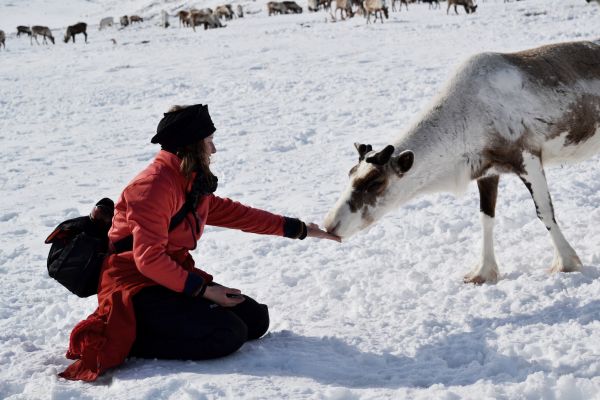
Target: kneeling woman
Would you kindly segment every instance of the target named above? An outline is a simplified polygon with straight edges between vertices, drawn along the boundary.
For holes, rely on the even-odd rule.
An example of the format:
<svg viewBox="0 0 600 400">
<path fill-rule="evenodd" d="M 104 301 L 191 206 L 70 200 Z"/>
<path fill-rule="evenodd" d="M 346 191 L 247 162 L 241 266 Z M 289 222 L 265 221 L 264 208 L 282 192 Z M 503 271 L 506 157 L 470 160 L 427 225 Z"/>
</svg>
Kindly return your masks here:
<svg viewBox="0 0 600 400">
<path fill-rule="evenodd" d="M 308 236 L 336 240 L 340 239 L 321 230 L 315 225 L 252 208 L 213 194 L 217 187 L 217 179 L 210 170 L 210 157 L 217 151 L 212 139 L 215 129 L 206 106 L 201 104 L 187 107 L 173 107 L 160 122 L 152 142 L 161 144 L 161 149 L 152 163 L 134 178 L 123 191 L 116 204 L 109 237 L 113 253 L 104 261 L 98 291 L 98 309 L 72 330 L 67 357 L 77 360 L 59 375 L 68 379 L 92 381 L 105 371 L 122 363 L 127 356 L 151 358 L 200 360 L 225 356 L 237 350 L 245 341 L 259 338 L 267 331 L 269 323 L 268 308 L 235 289 L 214 283 L 211 275 L 195 267 L 189 251 L 195 248 L 206 224 L 257 233 L 303 239 Z M 122 239 L 131 235 L 134 241 L 124 248 Z"/>
</svg>

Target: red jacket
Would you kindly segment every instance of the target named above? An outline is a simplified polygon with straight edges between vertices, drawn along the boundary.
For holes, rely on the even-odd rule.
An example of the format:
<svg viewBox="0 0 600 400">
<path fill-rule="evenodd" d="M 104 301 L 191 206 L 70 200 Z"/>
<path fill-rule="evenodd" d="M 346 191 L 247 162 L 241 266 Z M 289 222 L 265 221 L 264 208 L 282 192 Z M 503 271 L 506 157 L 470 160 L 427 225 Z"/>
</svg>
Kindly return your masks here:
<svg viewBox="0 0 600 400">
<path fill-rule="evenodd" d="M 135 338 L 135 316 L 131 297 L 144 287 L 160 284 L 172 290 L 190 295 L 212 280 L 212 276 L 194 267 L 194 262 L 189 254 L 202 234 L 205 224 L 242 230 L 247 232 L 284 236 L 289 236 L 289 219 L 272 213 L 248 207 L 232 200 L 211 195 L 204 196 L 199 202 L 197 209 L 200 225 L 199 234 L 196 234 L 196 221 L 191 213 L 170 233 L 168 228 L 171 218 L 184 205 L 186 192 L 190 186 L 179 170 L 180 159 L 174 154 L 161 150 L 151 164 L 129 183 L 117 201 L 109 237 L 112 242 L 133 234 L 133 250 L 108 256 L 102 267 L 98 293 L 98 309 L 85 320 L 76 325 L 71 334 L 67 358 L 77 360 L 59 375 L 67 379 L 93 381 L 103 372 L 122 363 L 128 355 Z"/>
</svg>

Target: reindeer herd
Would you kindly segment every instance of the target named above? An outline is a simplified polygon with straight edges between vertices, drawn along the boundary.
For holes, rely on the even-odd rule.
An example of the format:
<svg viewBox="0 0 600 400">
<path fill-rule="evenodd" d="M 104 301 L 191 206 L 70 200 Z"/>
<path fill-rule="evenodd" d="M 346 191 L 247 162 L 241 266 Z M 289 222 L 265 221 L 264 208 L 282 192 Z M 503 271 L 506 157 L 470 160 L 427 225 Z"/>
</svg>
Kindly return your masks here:
<svg viewBox="0 0 600 400">
<path fill-rule="evenodd" d="M 222 20 L 228 21 L 234 18 L 244 18 L 244 8 L 238 4 L 235 8 L 230 4 L 218 5 L 213 9 L 209 8 L 182 10 L 177 13 L 180 27 L 190 27 L 195 31 L 197 26 L 203 26 L 205 30 L 224 27 Z M 389 19 L 389 13 L 385 0 L 336 0 L 336 7 L 331 18 L 335 21 L 339 11 L 341 21 L 359 14 L 366 18 L 367 23 L 371 23 L 371 16 L 383 22 L 384 17 Z M 42 39 L 42 44 L 55 44 L 55 39 L 49 27 L 38 25 L 31 26 L 18 26 L 16 36 L 29 35 L 32 46 L 34 40 L 39 45 L 38 37 Z M 288 1 L 271 1 L 266 4 L 268 16 L 280 14 L 295 14 L 302 13 L 303 9 L 297 2 L 288 0 Z M 86 44 L 88 38 L 87 29 L 88 25 L 84 22 L 79 22 L 73 25 L 68 26 L 64 35 L 64 42 L 76 42 L 76 35 L 82 34 Z M 408 11 L 408 3 L 422 2 L 428 3 L 430 8 L 440 8 L 439 0 L 391 0 L 392 11 L 396 11 L 396 3 L 399 4 L 398 11 L 404 6 Z M 331 14 L 332 8 L 332 0 L 308 0 L 308 11 L 315 12 L 323 9 Z M 144 22 L 144 18 L 137 15 L 123 15 L 117 19 L 121 30 L 130 25 Z M 475 12 L 477 6 L 473 4 L 473 0 L 448 0 L 448 11 L 453 4 L 457 14 L 457 6 L 464 6 L 467 13 Z M 117 21 L 112 17 L 106 17 L 99 20 L 99 31 L 115 26 Z M 161 11 L 160 26 L 169 28 L 169 14 L 165 11 Z M 6 34 L 0 29 L 0 49 L 5 48 Z"/>
<path fill-rule="evenodd" d="M 235 12 L 232 4 L 218 5 L 214 10 L 210 8 L 197 9 L 193 8 L 189 10 L 182 10 L 177 13 L 180 27 L 191 27 L 195 32 L 196 26 L 203 26 L 205 30 L 219 28 L 227 26 L 222 24 L 221 20 L 229 21 L 235 18 L 244 18 L 244 13 L 242 5 L 237 5 Z"/>
<path fill-rule="evenodd" d="M 307 0 L 307 9 L 311 12 L 316 12 L 322 9 L 330 13 L 332 21 L 336 21 L 339 9 L 339 18 L 343 20 L 359 15 L 364 16 L 368 25 L 371 21 L 371 16 L 383 23 L 384 18 L 389 18 L 389 12 L 386 0 L 336 0 L 336 6 L 332 13 L 332 0 Z M 224 27 L 222 20 L 228 21 L 234 18 L 244 18 L 244 8 L 238 4 L 235 8 L 230 4 L 218 5 L 214 10 L 210 8 L 182 10 L 177 13 L 180 27 L 191 27 L 195 32 L 196 26 L 203 26 L 205 30 Z M 30 26 L 18 26 L 16 36 L 29 35 L 32 46 L 34 40 L 39 45 L 38 37 L 41 37 L 43 44 L 56 44 L 52 32 L 47 26 L 34 25 Z M 266 6 L 268 15 L 303 13 L 303 8 L 294 1 L 288 0 L 286 1 L 269 1 Z M 446 15 L 453 8 L 455 13 L 459 15 L 458 8 L 462 6 L 467 14 L 475 13 L 478 6 L 474 0 L 447 0 Z M 403 5 L 408 12 L 408 3 L 427 3 L 430 9 L 441 9 L 440 0 L 390 0 L 392 11 L 401 10 Z M 87 23 L 79 22 L 73 25 L 68 26 L 64 35 L 64 43 L 75 42 L 75 36 L 82 33 L 87 44 Z M 144 18 L 137 15 L 124 15 L 119 18 L 120 30 L 130 25 L 144 22 Z M 100 19 L 99 31 L 116 25 L 113 16 Z M 169 28 L 169 14 L 163 10 L 160 16 L 160 27 Z M 4 31 L 0 30 L 0 49 L 5 48 L 6 35 Z M 600 0 L 585 0 L 589 3 L 594 2 L 600 4 Z"/>
</svg>

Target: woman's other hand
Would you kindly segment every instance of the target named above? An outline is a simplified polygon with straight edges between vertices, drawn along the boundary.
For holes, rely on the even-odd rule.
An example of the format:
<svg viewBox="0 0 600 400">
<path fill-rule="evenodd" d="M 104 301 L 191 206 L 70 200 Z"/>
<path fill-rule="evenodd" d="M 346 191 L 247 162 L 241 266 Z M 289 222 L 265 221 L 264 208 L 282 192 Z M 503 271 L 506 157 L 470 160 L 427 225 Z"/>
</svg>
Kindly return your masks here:
<svg viewBox="0 0 600 400">
<path fill-rule="evenodd" d="M 203 297 L 221 306 L 226 307 L 232 307 L 237 305 L 243 302 L 245 298 L 238 289 L 230 288 L 219 285 L 214 285 L 212 286 L 208 286 L 205 291 Z"/>
<path fill-rule="evenodd" d="M 338 236 L 329 233 L 321 229 L 320 228 L 317 224 L 313 223 L 308 223 L 307 225 L 306 223 L 307 229 L 307 237 L 314 237 L 320 239 L 326 239 L 336 241 L 341 243 L 341 238 Z"/>
</svg>

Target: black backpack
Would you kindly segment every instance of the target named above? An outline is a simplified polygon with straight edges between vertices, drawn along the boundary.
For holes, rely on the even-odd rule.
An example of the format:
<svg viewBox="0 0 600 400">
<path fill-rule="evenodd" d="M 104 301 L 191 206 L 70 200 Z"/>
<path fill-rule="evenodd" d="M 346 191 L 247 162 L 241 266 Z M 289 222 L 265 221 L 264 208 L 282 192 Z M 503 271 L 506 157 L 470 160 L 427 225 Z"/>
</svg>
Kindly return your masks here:
<svg viewBox="0 0 600 400">
<path fill-rule="evenodd" d="M 58 225 L 44 242 L 52 245 L 48 254 L 47 265 L 49 275 L 79 297 L 87 297 L 97 293 L 101 267 L 105 258 L 109 252 L 109 245 L 108 232 L 111 226 L 114 210 L 114 202 L 110 199 L 104 197 L 94 207 L 89 216 L 84 216 L 64 221 Z M 198 170 L 190 191 L 186 195 L 186 200 L 182 207 L 171 219 L 169 226 L 169 232 L 179 225 L 189 212 L 194 216 L 196 234 L 200 233 L 200 222 L 196 210 L 201 197 L 214 192 L 217 186 L 217 178 L 212 175 L 206 178 L 203 171 Z M 112 243 L 113 250 L 112 255 L 132 250 L 134 236 L 130 235 Z"/>
<path fill-rule="evenodd" d="M 108 232 L 111 226 L 112 217 L 114 212 L 114 202 L 107 198 L 103 198 L 95 206 L 90 215 L 75 218 L 64 221 L 58 225 L 45 241 L 46 244 L 52 244 L 47 259 L 47 267 L 49 275 L 79 297 L 87 297 L 97 293 L 101 267 L 109 251 Z M 195 209 L 199 196 L 189 196 L 184 205 L 172 218 L 169 227 L 169 232 L 182 222 L 188 212 Z M 133 246 L 133 237 L 129 235 L 113 244 L 115 254 L 131 250 Z"/>
</svg>

